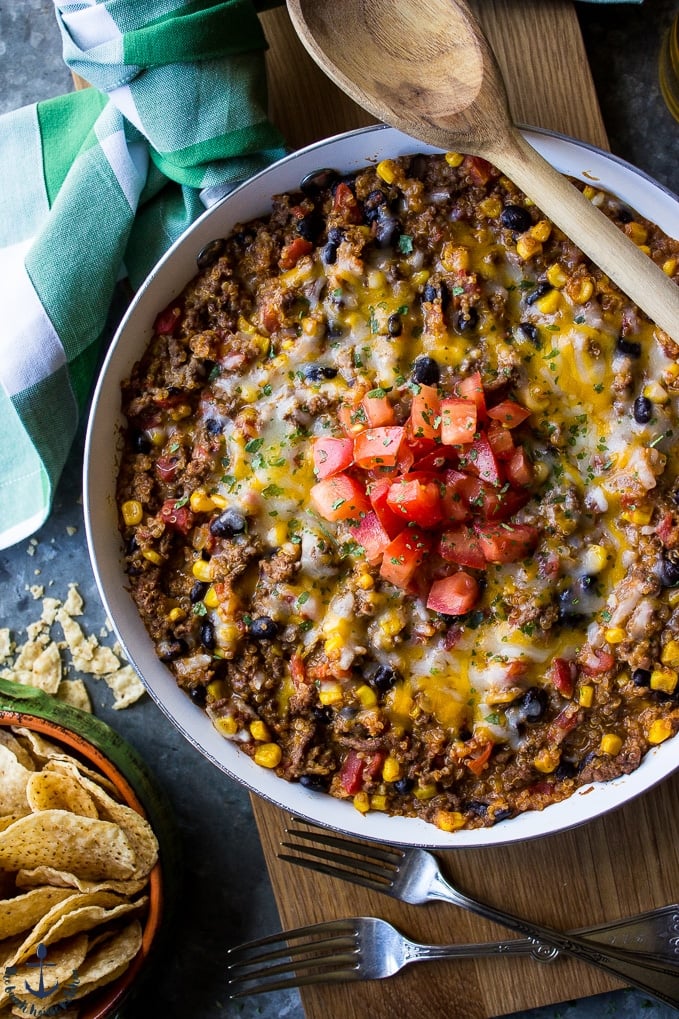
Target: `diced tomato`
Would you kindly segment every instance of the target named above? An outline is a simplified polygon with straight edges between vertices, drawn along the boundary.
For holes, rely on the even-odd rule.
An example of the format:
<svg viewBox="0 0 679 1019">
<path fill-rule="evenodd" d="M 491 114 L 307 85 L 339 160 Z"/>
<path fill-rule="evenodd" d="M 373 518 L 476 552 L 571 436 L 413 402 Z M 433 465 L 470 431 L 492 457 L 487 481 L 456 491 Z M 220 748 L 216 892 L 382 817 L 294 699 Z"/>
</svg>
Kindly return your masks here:
<svg viewBox="0 0 679 1019">
<path fill-rule="evenodd" d="M 366 469 L 394 466 L 397 462 L 401 443 L 404 437 L 404 429 L 400 426 L 393 426 L 389 427 L 373 427 L 365 429 L 354 438 L 354 461 L 357 465 Z"/>
<path fill-rule="evenodd" d="M 530 411 L 515 401 L 505 400 L 488 410 L 488 416 L 492 419 L 497 421 L 506 428 L 511 429 L 517 426 L 527 419 L 530 415 Z"/>
<path fill-rule="evenodd" d="M 395 423 L 395 418 L 394 409 L 386 394 L 382 395 L 375 395 L 368 393 L 362 398 L 362 406 L 365 412 L 367 422 L 370 427 L 376 427 L 392 425 Z"/>
<path fill-rule="evenodd" d="M 155 469 L 159 477 L 163 482 L 167 482 L 173 480 L 177 472 L 178 464 L 178 458 L 169 456 L 160 456 L 155 464 Z"/>
<path fill-rule="evenodd" d="M 441 445 L 413 461 L 413 470 L 419 472 L 438 472 L 458 462 L 460 454 L 459 450 L 450 446 L 443 446 Z"/>
<path fill-rule="evenodd" d="M 405 526 L 402 518 L 396 515 L 387 502 L 388 493 L 392 483 L 391 478 L 380 478 L 370 483 L 368 487 L 368 493 L 371 505 L 383 527 L 391 539 L 395 538 Z"/>
<path fill-rule="evenodd" d="M 398 587 L 406 590 L 411 580 L 429 552 L 431 547 L 431 538 L 415 527 L 406 527 L 385 549 L 380 570 L 381 577 Z"/>
<path fill-rule="evenodd" d="M 447 577 L 434 581 L 431 587 L 427 601 L 427 608 L 448 615 L 464 615 L 474 607 L 479 599 L 480 591 L 478 583 L 474 577 L 464 571 L 459 571 Z"/>
<path fill-rule="evenodd" d="M 312 450 L 315 474 L 320 479 L 324 479 L 347 469 L 353 463 L 353 440 L 348 438 L 344 439 L 332 437 L 318 437 L 313 440 Z"/>
<path fill-rule="evenodd" d="M 466 156 L 464 164 L 473 182 L 482 186 L 486 185 L 491 178 L 492 174 L 492 165 L 486 160 L 481 157 L 475 156 Z"/>
<path fill-rule="evenodd" d="M 515 488 L 524 488 L 533 484 L 534 478 L 533 466 L 525 451 L 522 447 L 517 447 L 509 460 L 505 463 L 505 472 L 508 480 Z"/>
<path fill-rule="evenodd" d="M 473 442 L 477 427 L 477 407 L 475 401 L 453 397 L 442 399 L 440 404 L 441 424 L 441 442 L 445 445 L 469 444 Z"/>
<path fill-rule="evenodd" d="M 516 449 L 512 435 L 510 430 L 502 425 L 497 421 L 491 421 L 487 431 L 488 440 L 496 459 L 503 461 L 510 459 Z"/>
<path fill-rule="evenodd" d="M 534 550 L 539 538 L 539 533 L 536 527 L 526 524 L 494 524 L 474 525 L 482 552 L 488 562 L 498 564 L 516 562 L 526 558 Z"/>
<path fill-rule="evenodd" d="M 279 267 L 285 271 L 293 268 L 303 256 L 308 254 L 312 251 L 314 246 L 312 242 L 302 237 L 297 237 L 283 247 L 281 253 L 279 260 Z"/>
<path fill-rule="evenodd" d="M 426 528 L 436 527 L 443 520 L 443 512 L 441 488 L 440 482 L 424 474 L 418 475 L 411 473 L 401 477 L 392 483 L 387 495 L 387 504 L 398 517 Z"/>
<path fill-rule="evenodd" d="M 469 481 L 478 485 L 484 484 L 477 479 L 472 478 L 458 471 L 449 470 L 445 472 L 445 483 L 443 487 L 443 504 L 444 522 L 459 522 L 467 519 L 472 514 L 467 493 Z"/>
<path fill-rule="evenodd" d="M 173 335 L 176 326 L 180 319 L 182 312 L 182 307 L 173 302 L 164 309 L 157 317 L 154 323 L 154 332 L 159 335 Z"/>
<path fill-rule="evenodd" d="M 481 775 L 485 768 L 491 756 L 494 744 L 489 740 L 478 750 L 472 756 L 465 760 L 466 766 L 477 776 Z"/>
<path fill-rule="evenodd" d="M 358 751 L 351 749 L 343 761 L 340 771 L 340 780 L 342 787 L 347 794 L 354 795 L 361 790 L 363 781 L 363 774 L 365 763 L 363 759 L 358 756 Z"/>
<path fill-rule="evenodd" d="M 411 408 L 410 418 L 408 424 L 409 436 L 415 443 L 419 440 L 431 440 L 435 441 L 440 439 L 440 421 L 441 401 L 436 387 L 425 385 L 420 385 L 418 391 L 414 393 Z"/>
<path fill-rule="evenodd" d="M 312 487 L 310 491 L 310 499 L 317 512 L 326 520 L 333 521 L 352 519 L 358 520 L 362 514 L 368 512 L 370 508 L 370 503 L 361 484 L 348 474 L 338 474 L 332 477 L 324 479 Z"/>
<path fill-rule="evenodd" d="M 188 505 L 177 505 L 180 500 L 172 499 L 168 499 L 162 505 L 159 515 L 165 526 L 184 535 L 188 534 L 194 524 L 194 516 Z"/>
<path fill-rule="evenodd" d="M 334 211 L 340 214 L 345 222 L 356 224 L 362 221 L 362 213 L 358 202 L 353 192 L 347 183 L 341 181 L 337 186 L 334 194 L 333 205 Z"/>
<path fill-rule="evenodd" d="M 386 752 L 382 751 L 378 751 L 366 758 L 363 772 L 364 780 L 371 781 L 377 778 L 380 774 L 386 758 Z"/>
<path fill-rule="evenodd" d="M 562 658 L 555 658 L 552 662 L 549 671 L 549 677 L 553 685 L 564 697 L 569 698 L 573 696 L 577 674 L 577 668 L 575 662 Z"/>
<path fill-rule="evenodd" d="M 369 510 L 357 524 L 350 525 L 350 530 L 354 539 L 364 549 L 366 560 L 372 564 L 380 562 L 383 554 L 391 539 L 374 510 Z"/>
<path fill-rule="evenodd" d="M 290 671 L 292 680 L 294 685 L 297 690 L 301 690 L 307 683 L 307 676 L 305 664 L 303 657 L 299 652 L 293 652 L 290 661 Z"/>
<path fill-rule="evenodd" d="M 458 382 L 455 388 L 456 394 L 463 399 L 475 401 L 477 409 L 477 417 L 480 422 L 484 422 L 487 416 L 486 401 L 485 394 L 480 373 L 477 371 Z"/>
<path fill-rule="evenodd" d="M 615 658 L 611 653 L 603 649 L 592 649 L 582 663 L 582 671 L 591 676 L 601 674 L 607 671 L 613 667 L 615 663 Z"/>
<path fill-rule="evenodd" d="M 480 431 L 470 446 L 465 449 L 464 455 L 460 460 L 460 468 L 476 475 L 483 480 L 494 485 L 500 485 L 502 480 L 499 467 L 485 431 Z"/>
<path fill-rule="evenodd" d="M 437 550 L 439 554 L 445 561 L 472 568 L 486 569 L 487 563 L 477 536 L 471 527 L 459 526 L 445 530 L 440 538 Z"/>
<path fill-rule="evenodd" d="M 667 545 L 674 529 L 674 522 L 672 512 L 665 512 L 656 527 L 656 532 L 660 541 L 663 545 Z"/>
</svg>

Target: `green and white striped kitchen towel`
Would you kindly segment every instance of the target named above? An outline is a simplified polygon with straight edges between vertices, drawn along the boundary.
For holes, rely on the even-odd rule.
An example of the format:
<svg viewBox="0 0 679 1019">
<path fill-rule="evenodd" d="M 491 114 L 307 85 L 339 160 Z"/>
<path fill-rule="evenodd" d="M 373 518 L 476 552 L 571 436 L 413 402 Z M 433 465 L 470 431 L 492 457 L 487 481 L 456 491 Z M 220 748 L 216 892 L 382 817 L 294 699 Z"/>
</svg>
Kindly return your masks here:
<svg viewBox="0 0 679 1019">
<path fill-rule="evenodd" d="M 282 139 L 266 118 L 264 54 L 266 43 L 252 0 L 113 0 L 64 3 L 54 0 L 66 64 L 95 87 L 19 109 L 0 118 L 0 291 L 3 314 L 0 329 L 0 549 L 32 534 L 45 520 L 93 381 L 102 336 L 117 281 L 126 276 L 137 286 L 161 255 L 203 209 L 199 189 L 243 178 L 283 155 Z"/>
</svg>

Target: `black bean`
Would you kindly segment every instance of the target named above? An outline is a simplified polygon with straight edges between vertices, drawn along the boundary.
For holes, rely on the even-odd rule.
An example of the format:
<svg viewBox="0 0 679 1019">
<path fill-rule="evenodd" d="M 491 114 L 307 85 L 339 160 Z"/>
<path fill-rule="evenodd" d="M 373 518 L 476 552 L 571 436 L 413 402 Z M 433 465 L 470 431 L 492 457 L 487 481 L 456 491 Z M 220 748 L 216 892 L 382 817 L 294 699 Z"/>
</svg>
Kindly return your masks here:
<svg viewBox="0 0 679 1019">
<path fill-rule="evenodd" d="M 633 407 L 633 415 L 636 422 L 640 424 L 648 423 L 651 419 L 653 414 L 653 405 L 650 399 L 642 395 L 636 398 Z"/>
<path fill-rule="evenodd" d="M 641 343 L 637 341 L 629 340 L 622 336 L 617 338 L 616 349 L 617 352 L 636 359 L 641 356 L 642 348 Z"/>
<path fill-rule="evenodd" d="M 622 205 L 617 212 L 617 217 L 620 222 L 624 224 L 631 222 L 634 218 L 634 217 L 631 211 Z"/>
<path fill-rule="evenodd" d="M 131 437 L 131 443 L 134 453 L 147 454 L 151 451 L 152 445 L 150 440 L 144 432 L 140 431 L 135 431 Z"/>
<path fill-rule="evenodd" d="M 205 424 L 205 428 L 208 433 L 212 435 L 218 435 L 222 433 L 223 428 L 222 423 L 217 419 L 211 418 L 206 420 Z"/>
<path fill-rule="evenodd" d="M 308 789 L 315 791 L 323 792 L 327 790 L 329 782 L 326 776 L 315 774 L 300 775 L 299 784 Z"/>
<path fill-rule="evenodd" d="M 670 551 L 664 553 L 661 559 L 660 566 L 660 579 L 663 585 L 667 587 L 673 587 L 679 584 L 679 554 L 675 551 Z"/>
<path fill-rule="evenodd" d="M 332 265 L 336 262 L 337 250 L 337 245 L 329 241 L 323 248 L 321 252 L 321 259 L 324 265 Z"/>
<path fill-rule="evenodd" d="M 344 238 L 345 234 L 344 229 L 340 227 L 333 227 L 328 230 L 327 238 L 328 242 L 338 246 Z"/>
<path fill-rule="evenodd" d="M 380 206 L 377 211 L 377 215 L 374 235 L 377 246 L 383 248 L 388 247 L 396 243 L 400 232 L 399 223 L 395 216 L 390 212 L 386 206 Z"/>
<path fill-rule="evenodd" d="M 537 347 L 541 345 L 539 330 L 537 326 L 529 322 L 521 322 L 518 327 L 523 336 Z"/>
<path fill-rule="evenodd" d="M 386 203 L 386 195 L 379 189 L 375 189 L 367 195 L 363 203 L 364 209 L 364 215 L 366 222 L 371 223 L 378 217 L 380 211 L 380 207 Z"/>
<path fill-rule="evenodd" d="M 372 686 L 380 693 L 385 693 L 393 687 L 400 677 L 398 673 L 390 667 L 385 665 L 380 665 L 369 681 Z"/>
<path fill-rule="evenodd" d="M 333 367 L 315 364 L 306 364 L 303 369 L 303 374 L 306 381 L 314 383 L 319 383 L 326 379 L 332 379 L 336 377 L 338 373 L 337 369 Z"/>
<path fill-rule="evenodd" d="M 403 777 L 394 782 L 393 785 L 394 790 L 399 794 L 406 794 L 413 790 L 415 784 L 413 779 Z"/>
<path fill-rule="evenodd" d="M 580 584 L 583 590 L 590 590 L 591 588 L 595 587 L 597 583 L 597 579 L 596 575 L 584 575 L 580 580 Z"/>
<path fill-rule="evenodd" d="M 437 385 L 440 379 L 440 368 L 436 360 L 426 355 L 422 355 L 417 357 L 413 364 L 412 373 L 412 378 L 415 383 L 423 385 Z"/>
<path fill-rule="evenodd" d="M 544 689 L 536 687 L 531 687 L 525 693 L 510 704 L 506 709 L 506 718 L 510 725 L 516 728 L 522 725 L 540 720 L 546 710 L 548 698 Z"/>
<path fill-rule="evenodd" d="M 430 283 L 426 283 L 423 289 L 422 294 L 422 299 L 424 302 L 433 303 L 437 298 L 438 294 L 435 286 Z"/>
<path fill-rule="evenodd" d="M 632 674 L 632 680 L 634 685 L 638 687 L 648 687 L 651 679 L 651 671 L 641 668 L 637 668 Z"/>
<path fill-rule="evenodd" d="M 550 292 L 553 288 L 547 281 L 543 281 L 537 284 L 535 289 L 526 295 L 525 302 L 528 305 L 533 305 L 536 301 Z"/>
<path fill-rule="evenodd" d="M 205 706 L 207 699 L 207 692 L 205 687 L 201 685 L 196 685 L 189 690 L 189 695 L 192 701 L 200 707 Z"/>
<path fill-rule="evenodd" d="M 532 224 L 532 219 L 530 214 L 525 207 L 509 204 L 503 208 L 500 218 L 502 225 L 514 232 L 522 233 L 529 229 Z"/>
<path fill-rule="evenodd" d="M 203 270 L 212 264 L 217 260 L 224 250 L 226 243 L 225 239 L 221 238 L 207 243 L 199 252 L 196 258 L 197 266 L 199 270 Z"/>
<path fill-rule="evenodd" d="M 202 601 L 210 586 L 207 582 L 196 581 L 193 585 L 190 592 L 190 600 L 192 604 Z"/>
<path fill-rule="evenodd" d="M 557 779 L 561 780 L 573 778 L 577 773 L 577 766 L 571 761 L 562 759 L 559 764 L 554 774 Z"/>
<path fill-rule="evenodd" d="M 274 620 L 267 616 L 261 616 L 251 621 L 248 628 L 249 635 L 254 639 L 259 640 L 270 640 L 274 639 L 278 631 L 278 625 Z"/>
<path fill-rule="evenodd" d="M 513 812 L 510 808 L 500 808 L 493 813 L 493 822 L 497 823 L 506 819 L 512 816 Z"/>
<path fill-rule="evenodd" d="M 344 335 L 344 327 L 340 322 L 334 321 L 332 322 L 328 322 L 327 331 L 327 336 L 333 339 L 336 339 Z"/>
<path fill-rule="evenodd" d="M 559 622 L 566 625 L 577 625 L 583 621 L 586 615 L 582 613 L 581 594 L 575 585 L 561 592 L 558 597 L 558 614 Z"/>
<path fill-rule="evenodd" d="M 329 168 L 323 168 L 311 172 L 304 177 L 300 182 L 300 189 L 305 193 L 313 193 L 330 186 L 339 179 L 339 175 L 336 170 Z"/>
<path fill-rule="evenodd" d="M 171 662 L 186 652 L 187 646 L 185 642 L 181 639 L 171 639 L 160 641 L 157 645 L 157 654 L 161 661 L 166 662 Z"/>
<path fill-rule="evenodd" d="M 323 226 L 323 220 L 316 211 L 307 214 L 297 222 L 297 230 L 301 237 L 309 241 L 315 242 L 320 233 Z"/>
<path fill-rule="evenodd" d="M 212 649 L 215 644 L 215 636 L 214 627 L 211 621 L 205 619 L 200 626 L 200 640 L 203 646 L 208 649 Z"/>
<path fill-rule="evenodd" d="M 395 313 L 390 315 L 387 322 L 387 327 L 389 336 L 394 337 L 400 336 L 402 332 L 402 321 L 400 315 Z"/>
<path fill-rule="evenodd" d="M 230 538 L 245 531 L 247 524 L 247 519 L 241 512 L 233 508 L 227 508 L 217 517 L 212 520 L 209 526 L 210 531 L 213 536 Z"/>
<path fill-rule="evenodd" d="M 461 332 L 475 328 L 478 323 L 478 312 L 475 307 L 471 307 L 466 311 L 460 310 L 455 316 L 455 327 Z"/>
<path fill-rule="evenodd" d="M 319 724 L 326 725 L 332 721 L 333 715 L 332 709 L 329 705 L 319 706 L 317 705 L 312 707 L 311 711 L 314 718 Z"/>
</svg>

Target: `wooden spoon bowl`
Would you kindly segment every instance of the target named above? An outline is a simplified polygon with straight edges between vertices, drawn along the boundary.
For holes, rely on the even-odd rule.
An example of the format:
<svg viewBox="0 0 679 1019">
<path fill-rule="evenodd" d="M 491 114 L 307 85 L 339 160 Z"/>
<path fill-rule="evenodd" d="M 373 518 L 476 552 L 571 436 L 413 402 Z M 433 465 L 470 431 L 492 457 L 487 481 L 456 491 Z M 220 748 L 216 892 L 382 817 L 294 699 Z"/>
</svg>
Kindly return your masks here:
<svg viewBox="0 0 679 1019">
<path fill-rule="evenodd" d="M 440 148 L 483 157 L 499 168 L 606 274 L 660 327 L 679 343 L 679 287 L 628 238 L 527 143 L 511 119 L 505 86 L 496 60 L 476 20 L 463 0 L 428 0 L 426 7 L 413 0 L 334 0 L 328 4 L 312 0 L 286 0 L 291 19 L 303 44 L 328 76 L 354 100 L 379 119 L 418 139 Z"/>
</svg>

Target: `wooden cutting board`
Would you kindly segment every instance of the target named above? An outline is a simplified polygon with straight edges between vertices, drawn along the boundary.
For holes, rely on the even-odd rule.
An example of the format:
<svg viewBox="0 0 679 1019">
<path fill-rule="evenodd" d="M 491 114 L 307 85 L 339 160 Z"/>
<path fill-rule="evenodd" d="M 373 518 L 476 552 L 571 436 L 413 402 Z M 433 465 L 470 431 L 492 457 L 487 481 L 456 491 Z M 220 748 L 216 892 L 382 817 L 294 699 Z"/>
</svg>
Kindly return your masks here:
<svg viewBox="0 0 679 1019">
<path fill-rule="evenodd" d="M 621 917 L 679 899 L 675 876 L 679 873 L 679 830 L 676 807 L 679 795 L 679 775 L 622 809 L 579 829 L 518 846 L 479 850 L 454 850 L 442 856 L 444 865 L 466 891 L 548 924 L 565 929 Z M 601 992 L 620 985 L 580 962 L 562 959 L 548 965 L 520 958 L 459 961 L 412 968 L 385 982 L 303 989 L 302 998 L 307 1018 L 392 1019 L 480 1019 Z M 606 137 L 574 8 L 561 0 L 478 0 L 475 6 L 504 73 L 515 121 L 560 131 L 606 148 Z M 338 917 L 367 914 L 384 916 L 414 939 L 443 943 L 504 938 L 504 930 L 444 903 L 412 907 L 282 862 L 276 856 L 288 819 L 283 811 L 253 796 L 253 807 L 284 929 Z M 272 116 L 293 148 L 372 121 L 339 92 L 312 63 L 297 40 L 283 8 L 262 15 L 271 47 L 268 56 Z"/>
</svg>

